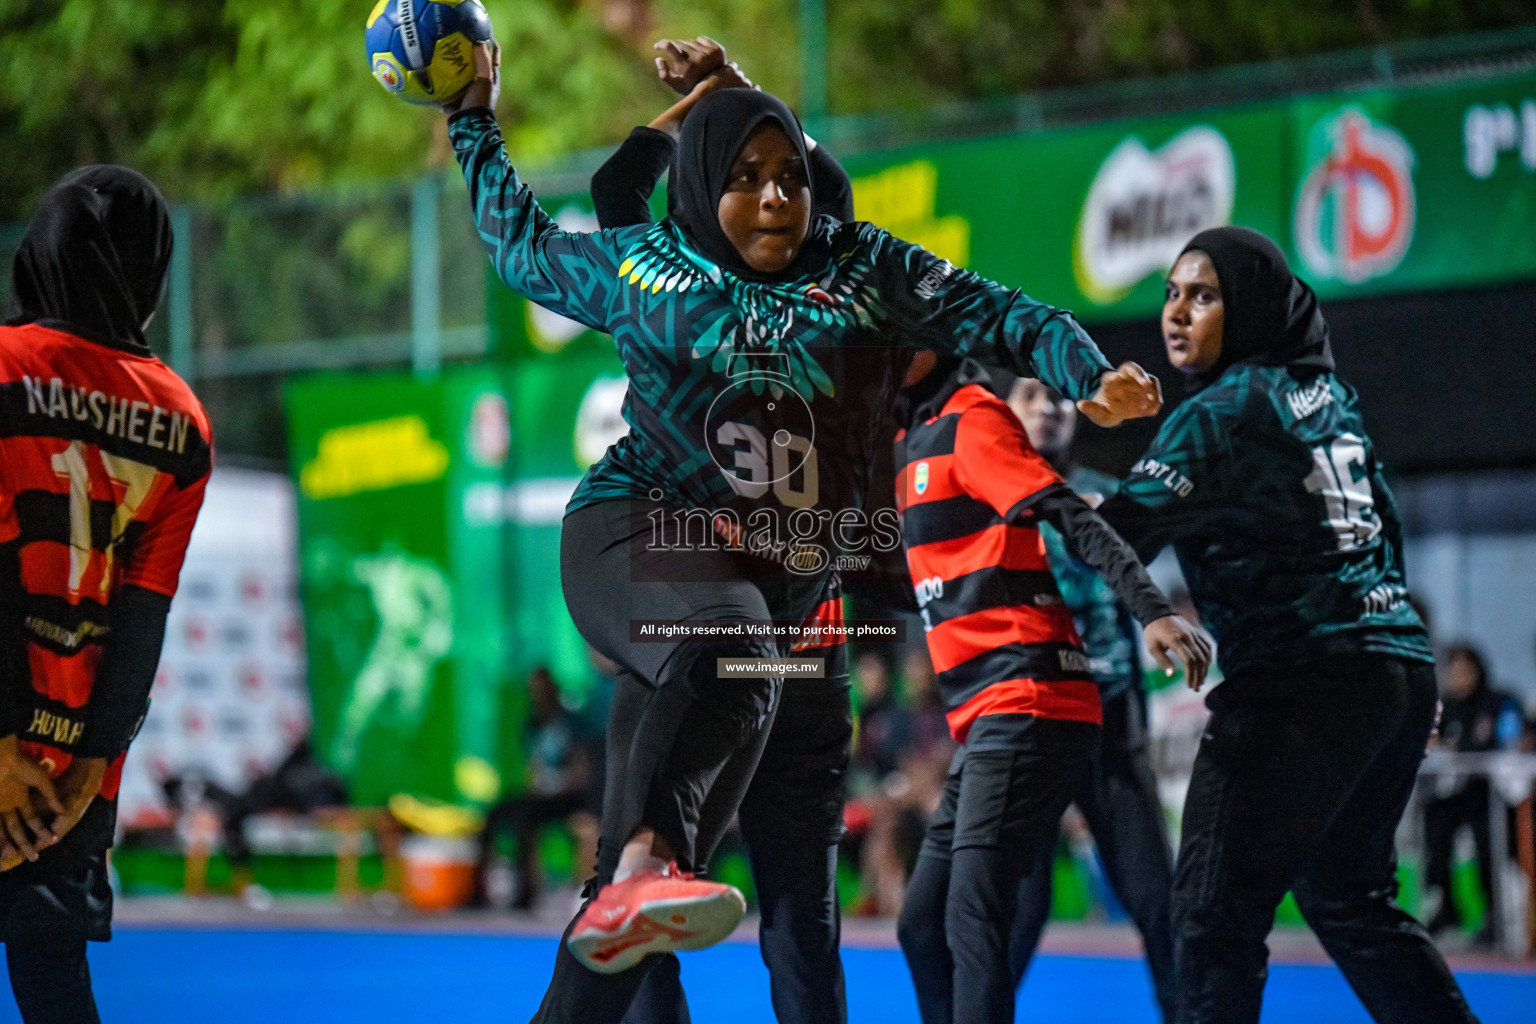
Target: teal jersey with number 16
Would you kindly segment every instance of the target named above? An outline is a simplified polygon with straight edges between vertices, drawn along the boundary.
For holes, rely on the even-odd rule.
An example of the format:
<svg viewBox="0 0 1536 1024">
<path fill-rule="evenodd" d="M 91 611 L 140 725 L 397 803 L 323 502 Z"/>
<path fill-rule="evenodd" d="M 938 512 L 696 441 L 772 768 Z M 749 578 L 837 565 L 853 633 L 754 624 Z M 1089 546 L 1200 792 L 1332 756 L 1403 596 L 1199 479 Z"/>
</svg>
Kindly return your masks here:
<svg viewBox="0 0 1536 1024">
<path fill-rule="evenodd" d="M 1284 367 L 1239 364 L 1169 414 L 1149 450 L 1100 511 L 1146 560 L 1171 543 L 1201 615 L 1219 643 L 1219 661 L 1226 676 L 1237 676 L 1252 668 L 1364 650 L 1432 661 L 1426 629 L 1409 603 L 1403 568 L 1401 528 L 1393 498 L 1364 427 L 1354 389 L 1333 373 L 1296 373 Z"/>
</svg>

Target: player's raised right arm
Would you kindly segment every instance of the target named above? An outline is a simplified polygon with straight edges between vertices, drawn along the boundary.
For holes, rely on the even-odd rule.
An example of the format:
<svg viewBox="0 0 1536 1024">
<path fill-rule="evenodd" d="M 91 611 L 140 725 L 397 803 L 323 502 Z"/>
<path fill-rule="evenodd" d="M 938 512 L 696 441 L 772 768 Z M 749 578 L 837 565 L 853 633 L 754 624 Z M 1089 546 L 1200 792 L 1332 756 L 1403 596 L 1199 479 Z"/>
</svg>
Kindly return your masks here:
<svg viewBox="0 0 1536 1024">
<path fill-rule="evenodd" d="M 499 52 L 481 44 L 475 47 L 477 78 L 460 100 L 445 107 L 449 114 L 449 136 L 467 184 L 478 231 L 500 278 L 517 292 L 555 312 L 599 330 L 607 330 L 609 301 L 617 290 L 619 254 L 611 239 L 602 235 L 565 232 L 541 209 L 529 187 L 519 179 L 507 155 L 504 139 L 492 111 L 499 85 Z"/>
</svg>

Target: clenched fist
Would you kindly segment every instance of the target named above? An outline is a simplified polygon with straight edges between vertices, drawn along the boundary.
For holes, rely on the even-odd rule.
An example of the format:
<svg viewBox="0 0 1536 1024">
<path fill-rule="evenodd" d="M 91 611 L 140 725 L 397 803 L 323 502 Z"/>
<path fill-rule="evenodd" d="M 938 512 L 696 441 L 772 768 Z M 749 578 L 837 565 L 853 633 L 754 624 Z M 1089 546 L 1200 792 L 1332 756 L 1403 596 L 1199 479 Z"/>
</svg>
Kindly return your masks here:
<svg viewBox="0 0 1536 1024">
<path fill-rule="evenodd" d="M 1134 362 L 1125 362 L 1117 370 L 1102 375 L 1099 389 L 1089 400 L 1077 402 L 1078 409 L 1099 427 L 1114 427 L 1129 419 L 1156 415 L 1162 407 L 1162 395 L 1160 382 Z"/>
</svg>

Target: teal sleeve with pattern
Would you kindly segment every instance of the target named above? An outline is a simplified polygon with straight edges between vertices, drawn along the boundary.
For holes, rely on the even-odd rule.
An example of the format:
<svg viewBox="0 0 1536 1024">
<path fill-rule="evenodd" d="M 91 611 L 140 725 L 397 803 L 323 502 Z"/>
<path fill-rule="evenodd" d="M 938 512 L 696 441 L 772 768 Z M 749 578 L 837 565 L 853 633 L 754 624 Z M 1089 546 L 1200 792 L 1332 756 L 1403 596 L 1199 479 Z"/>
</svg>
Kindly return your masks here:
<svg viewBox="0 0 1536 1024">
<path fill-rule="evenodd" d="M 507 155 L 498 124 L 488 109 L 476 108 L 454 115 L 449 122 L 449 136 L 469 189 L 477 229 L 499 276 L 509 287 L 545 308 L 598 330 L 608 330 L 609 310 L 620 283 L 618 232 L 578 233 L 564 232 L 539 206 L 530 188 L 519 179 Z"/>
<path fill-rule="evenodd" d="M 1098 512 L 1130 544 L 1143 561 L 1150 561 L 1164 546 L 1199 528 L 1208 501 L 1217 499 L 1219 466 L 1231 456 L 1230 431 L 1224 428 L 1219 413 L 1199 397 L 1183 403 L 1167 417 L 1149 449 Z"/>
<path fill-rule="evenodd" d="M 921 348 L 931 348 L 1041 379 L 1073 400 L 1089 399 L 1098 389 L 1102 374 L 1113 369 L 1097 346 L 1069 312 L 1033 300 L 1018 289 L 1010 289 L 971 272 L 960 269 L 930 252 L 881 231 L 877 244 L 881 299 L 886 307 L 894 334 Z"/>
</svg>

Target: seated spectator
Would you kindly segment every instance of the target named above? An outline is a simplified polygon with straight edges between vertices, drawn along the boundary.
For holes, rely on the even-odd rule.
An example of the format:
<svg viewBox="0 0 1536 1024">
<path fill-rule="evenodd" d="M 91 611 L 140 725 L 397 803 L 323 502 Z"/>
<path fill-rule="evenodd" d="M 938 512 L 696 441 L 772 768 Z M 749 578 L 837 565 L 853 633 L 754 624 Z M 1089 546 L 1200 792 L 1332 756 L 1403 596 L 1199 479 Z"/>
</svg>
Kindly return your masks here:
<svg viewBox="0 0 1536 1024">
<path fill-rule="evenodd" d="M 532 910 L 539 898 L 540 874 L 537 854 L 540 832 L 546 824 L 565 823 L 578 840 L 578 874 L 596 861 L 597 815 L 601 808 L 602 741 L 587 729 L 577 715 L 561 704 L 559 688 L 547 668 L 535 667 L 528 676 L 530 712 L 525 725 L 527 758 L 525 790 L 496 804 L 488 812 L 480 835 L 475 903 L 484 906 L 488 901 L 485 882 L 497 836 L 509 832 L 516 840 L 516 883 L 512 900 L 513 909 Z"/>
<path fill-rule="evenodd" d="M 230 862 L 235 894 L 264 902 L 268 895 L 262 887 L 254 885 L 252 871 L 253 853 L 244 829 L 249 818 L 274 811 L 308 815 L 321 809 L 347 806 L 348 800 L 346 784 L 340 775 L 317 759 L 309 738 L 305 736 L 272 771 L 256 777 L 243 792 L 233 793 L 206 779 L 171 777 L 163 785 L 170 806 L 178 812 L 203 804 L 209 806 L 217 816 L 222 833 L 223 848 Z"/>
<path fill-rule="evenodd" d="M 859 726 L 854 751 L 851 794 L 846 816 L 850 834 L 844 852 L 860 866 L 862 894 L 854 913 L 893 917 L 899 912 L 908 872 L 917 852 L 927 820 L 939 802 L 954 749 L 926 648 L 911 648 L 902 660 L 904 700 L 899 699 L 884 658 L 865 652 L 855 662 L 854 683 L 860 698 Z"/>
<path fill-rule="evenodd" d="M 875 652 L 865 651 L 858 656 L 854 666 L 853 683 L 858 699 L 857 729 L 852 759 L 854 789 L 867 789 L 897 770 L 902 755 L 910 742 L 912 722 L 910 713 L 898 703 L 889 668 L 885 659 Z"/>
<path fill-rule="evenodd" d="M 1434 796 L 1425 807 L 1426 890 L 1438 892 L 1439 907 L 1427 925 L 1432 934 L 1461 927 L 1463 918 L 1451 891 L 1451 873 L 1456 834 L 1463 826 L 1470 827 L 1476 850 L 1479 877 L 1489 908 L 1475 942 L 1490 942 L 1498 895 L 1493 878 L 1489 823 L 1490 786 L 1486 775 L 1446 775 L 1438 778 Z M 1492 688 L 1481 653 L 1467 644 L 1447 646 L 1443 655 L 1443 708 L 1437 737 L 1431 743 L 1448 751 L 1470 753 L 1489 752 L 1518 743 L 1520 715 L 1518 705 L 1508 696 Z"/>
</svg>

